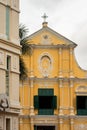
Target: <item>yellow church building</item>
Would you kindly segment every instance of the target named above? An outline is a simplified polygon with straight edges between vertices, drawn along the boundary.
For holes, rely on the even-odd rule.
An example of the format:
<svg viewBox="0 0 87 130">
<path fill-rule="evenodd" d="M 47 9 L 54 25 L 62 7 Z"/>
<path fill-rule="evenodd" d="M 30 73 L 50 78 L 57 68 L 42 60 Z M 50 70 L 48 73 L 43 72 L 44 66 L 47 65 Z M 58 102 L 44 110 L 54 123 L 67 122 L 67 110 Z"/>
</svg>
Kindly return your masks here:
<svg viewBox="0 0 87 130">
<path fill-rule="evenodd" d="M 28 70 L 28 77 L 25 82 L 22 82 L 20 86 L 20 99 L 21 104 L 20 125 L 20 130 L 87 130 L 87 71 L 80 68 L 77 62 L 75 57 L 74 50 L 77 45 L 75 43 L 56 32 L 50 28 L 49 29 L 48 24 L 45 20 L 42 25 L 42 28 L 28 37 L 27 39 L 30 45 L 32 54 L 30 55 L 23 56 L 23 58 Z"/>
</svg>

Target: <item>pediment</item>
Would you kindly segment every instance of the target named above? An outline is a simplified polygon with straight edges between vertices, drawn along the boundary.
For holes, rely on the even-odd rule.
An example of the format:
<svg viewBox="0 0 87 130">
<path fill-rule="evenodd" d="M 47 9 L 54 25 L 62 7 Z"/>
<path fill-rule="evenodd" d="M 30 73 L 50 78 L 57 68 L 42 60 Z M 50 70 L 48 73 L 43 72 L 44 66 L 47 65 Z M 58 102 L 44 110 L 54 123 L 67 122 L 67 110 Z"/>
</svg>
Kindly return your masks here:
<svg viewBox="0 0 87 130">
<path fill-rule="evenodd" d="M 70 40 L 66 38 L 60 34 L 51 29 L 52 28 L 47 27 L 43 27 L 43 28 L 36 32 L 27 37 L 27 38 L 29 42 L 29 44 L 45 45 L 59 45 L 57 44 L 64 45 L 74 44 L 77 45 L 75 43 Z"/>
<path fill-rule="evenodd" d="M 77 86 L 76 93 L 78 94 L 82 94 L 80 95 L 86 94 L 87 96 L 87 86 L 79 86 L 78 88 Z"/>
</svg>

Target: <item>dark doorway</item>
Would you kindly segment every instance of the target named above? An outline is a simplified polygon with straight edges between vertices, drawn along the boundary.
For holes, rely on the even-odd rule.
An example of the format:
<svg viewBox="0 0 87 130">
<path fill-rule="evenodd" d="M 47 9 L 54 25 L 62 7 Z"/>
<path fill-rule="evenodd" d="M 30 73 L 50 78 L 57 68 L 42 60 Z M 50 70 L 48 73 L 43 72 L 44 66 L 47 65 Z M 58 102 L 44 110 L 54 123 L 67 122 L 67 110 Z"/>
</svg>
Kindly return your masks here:
<svg viewBox="0 0 87 130">
<path fill-rule="evenodd" d="M 55 126 L 35 126 L 35 130 L 55 130 Z"/>
</svg>

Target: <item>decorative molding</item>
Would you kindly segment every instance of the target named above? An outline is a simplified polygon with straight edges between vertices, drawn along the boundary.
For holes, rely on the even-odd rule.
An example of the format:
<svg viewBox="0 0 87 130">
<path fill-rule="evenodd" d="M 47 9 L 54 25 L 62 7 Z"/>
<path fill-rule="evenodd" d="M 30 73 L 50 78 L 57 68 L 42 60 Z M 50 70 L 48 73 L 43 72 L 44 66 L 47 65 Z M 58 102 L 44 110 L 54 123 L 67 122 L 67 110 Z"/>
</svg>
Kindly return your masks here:
<svg viewBox="0 0 87 130">
<path fill-rule="evenodd" d="M 84 80 L 85 81 L 87 82 L 87 78 L 82 78 L 84 79 L 73 77 L 68 77 L 70 78 L 64 77 L 58 77 L 56 76 L 51 78 L 45 77 L 41 77 L 41 78 L 34 76 L 36 77 L 29 77 L 28 81 L 29 80 L 40 81 L 45 81 L 43 80 L 48 81 L 56 81 L 63 80 L 63 82 L 68 82 L 72 80 L 73 82 L 77 83 L 78 82 L 82 82 L 82 84 Z"/>
<path fill-rule="evenodd" d="M 37 115 L 39 116 L 34 116 L 33 118 L 34 120 L 34 124 L 37 125 L 41 124 L 42 125 L 46 124 L 47 126 L 47 124 L 50 125 L 48 124 L 52 125 L 58 123 L 58 119 L 57 116 L 54 115 L 54 116 L 49 115 L 51 116 L 45 115 L 47 116 L 41 115 Z"/>
<path fill-rule="evenodd" d="M 15 55 L 14 54 L 12 58 L 12 62 L 11 73 L 13 73 L 20 74 L 19 69 L 19 56 Z"/>
<path fill-rule="evenodd" d="M 70 124 L 73 125 L 74 123 L 74 119 L 72 117 L 70 120 Z"/>
<path fill-rule="evenodd" d="M 74 54 L 73 53 L 73 51 L 71 47 L 70 49 L 70 55 Z"/>
<path fill-rule="evenodd" d="M 7 45 L 17 49 L 20 50 L 21 48 L 20 44 L 16 44 L 10 41 L 2 39 L 0 39 L 0 44 L 3 43 L 5 45 Z M 0 47 L 1 47 L 1 46 L 0 45 Z M 19 54 L 20 54 L 20 53 L 19 52 Z"/>
<path fill-rule="evenodd" d="M 73 80 L 70 80 L 70 86 L 72 89 L 73 85 Z"/>
<path fill-rule="evenodd" d="M 33 80 L 31 80 L 30 85 L 31 89 L 32 88 L 34 87 L 33 83 Z"/>
<path fill-rule="evenodd" d="M 56 77 L 52 78 L 44 77 L 40 78 L 36 77 L 29 77 L 29 80 L 34 80 L 36 82 L 40 82 L 38 81 L 42 82 L 45 81 L 43 82 L 48 81 L 50 82 L 50 81 L 54 82 L 58 81 L 58 78 Z"/>
<path fill-rule="evenodd" d="M 0 65 L 3 65 L 4 63 L 4 52 L 0 51 Z"/>
<path fill-rule="evenodd" d="M 4 129 L 3 128 L 3 118 L 4 117 L 0 116 L 0 130 Z"/>
<path fill-rule="evenodd" d="M 64 80 L 60 79 L 59 80 L 59 86 L 60 88 L 63 87 L 63 82 L 62 81 Z"/>
<path fill-rule="evenodd" d="M 30 44 L 30 46 L 36 49 L 42 48 L 45 49 L 53 49 L 64 48 L 68 48 L 72 47 L 73 49 L 74 45 L 70 44 L 69 45 L 63 44 L 59 44 L 59 43 L 56 45 L 52 44 L 48 45 L 49 44 L 45 45 L 47 44 L 43 45 L 40 45 L 40 43 L 38 44 Z"/>
<path fill-rule="evenodd" d="M 30 116 L 34 116 L 35 115 L 34 112 L 34 107 L 32 106 L 30 106 Z"/>
<path fill-rule="evenodd" d="M 45 34 L 41 36 L 41 44 L 44 45 L 50 45 L 52 40 L 50 36 L 51 35 Z"/>
<path fill-rule="evenodd" d="M 16 69 L 17 69 L 17 56 L 12 57 L 14 58 L 13 64 L 13 68 Z"/>
<path fill-rule="evenodd" d="M 42 74 L 44 77 L 48 77 L 51 71 L 52 71 L 53 65 L 53 60 L 49 53 L 47 52 L 45 52 L 40 55 L 38 63 L 39 63 L 39 69 Z"/>
<path fill-rule="evenodd" d="M 62 118 L 59 119 L 59 124 L 63 124 L 64 123 Z"/>
<path fill-rule="evenodd" d="M 4 109 L 4 111 L 8 108 L 9 108 L 10 103 L 9 102 L 8 96 L 5 94 L 0 94 L 0 108 L 3 112 Z"/>
<path fill-rule="evenodd" d="M 10 108 L 15 108 L 19 109 L 20 108 L 20 104 L 19 101 L 11 100 L 10 98 Z"/>
<path fill-rule="evenodd" d="M 86 94 L 87 96 L 87 86 L 80 86 L 76 88 L 76 94 L 79 95 L 85 95 Z"/>
<path fill-rule="evenodd" d="M 6 52 L 7 52 L 18 55 L 20 54 L 20 48 L 16 48 L 14 47 L 1 42 L 1 39 L 0 41 L 0 49 L 1 49 Z"/>
<path fill-rule="evenodd" d="M 87 125 L 85 124 L 81 124 L 83 123 L 74 125 L 74 130 L 87 130 Z"/>
<path fill-rule="evenodd" d="M 17 130 L 18 128 L 18 117 L 14 117 L 13 120 L 13 130 Z"/>
<path fill-rule="evenodd" d="M 62 52 L 62 48 L 59 48 L 59 53 L 61 56 Z"/>
</svg>

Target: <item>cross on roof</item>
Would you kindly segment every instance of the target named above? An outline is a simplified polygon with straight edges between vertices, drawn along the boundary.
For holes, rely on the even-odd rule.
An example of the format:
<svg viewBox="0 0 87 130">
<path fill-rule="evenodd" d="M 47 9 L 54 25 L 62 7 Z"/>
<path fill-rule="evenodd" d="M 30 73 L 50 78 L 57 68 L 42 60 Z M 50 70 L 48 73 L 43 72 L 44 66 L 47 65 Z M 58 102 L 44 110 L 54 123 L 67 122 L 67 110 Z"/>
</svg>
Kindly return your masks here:
<svg viewBox="0 0 87 130">
<path fill-rule="evenodd" d="M 44 15 L 42 17 L 44 21 L 45 23 L 46 21 L 46 20 L 48 17 L 45 12 Z"/>
</svg>

